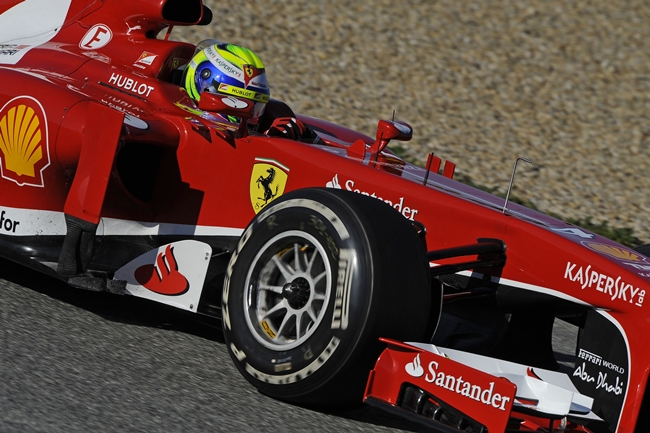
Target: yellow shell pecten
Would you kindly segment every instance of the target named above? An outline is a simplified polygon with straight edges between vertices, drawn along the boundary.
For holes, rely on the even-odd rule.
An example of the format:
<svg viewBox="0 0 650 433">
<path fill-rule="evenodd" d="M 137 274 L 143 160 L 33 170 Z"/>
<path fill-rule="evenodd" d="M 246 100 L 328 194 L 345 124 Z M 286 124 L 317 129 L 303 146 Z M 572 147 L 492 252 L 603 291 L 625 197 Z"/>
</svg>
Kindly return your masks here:
<svg viewBox="0 0 650 433">
<path fill-rule="evenodd" d="M 41 160 L 43 156 L 41 143 L 42 137 L 39 118 L 35 115 L 35 111 L 31 108 L 24 105 L 19 105 L 8 110 L 7 114 L 0 119 L 0 149 L 4 156 L 5 168 L 15 173 L 20 176 L 25 175 L 35 177 L 34 165 Z"/>
<path fill-rule="evenodd" d="M 589 245 L 595 250 L 613 257 L 624 260 L 638 261 L 640 256 L 630 251 L 629 251 L 613 246 L 593 243 Z"/>
</svg>

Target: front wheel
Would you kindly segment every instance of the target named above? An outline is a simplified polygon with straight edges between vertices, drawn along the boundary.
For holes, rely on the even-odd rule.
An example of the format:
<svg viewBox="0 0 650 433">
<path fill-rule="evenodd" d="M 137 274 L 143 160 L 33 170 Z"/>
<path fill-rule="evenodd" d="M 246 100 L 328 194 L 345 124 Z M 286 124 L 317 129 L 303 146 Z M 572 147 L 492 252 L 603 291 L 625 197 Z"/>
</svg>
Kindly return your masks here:
<svg viewBox="0 0 650 433">
<path fill-rule="evenodd" d="M 418 341 L 424 336 L 429 319 L 432 293 L 424 246 L 410 222 L 389 206 L 376 199 L 345 191 L 325 189 L 306 189 L 290 193 L 274 201 L 257 216 L 246 229 L 229 263 L 222 302 L 225 340 L 233 360 L 244 377 L 263 393 L 295 404 L 345 407 L 360 403 L 368 373 L 383 348 L 377 338 L 386 337 L 406 341 Z"/>
</svg>

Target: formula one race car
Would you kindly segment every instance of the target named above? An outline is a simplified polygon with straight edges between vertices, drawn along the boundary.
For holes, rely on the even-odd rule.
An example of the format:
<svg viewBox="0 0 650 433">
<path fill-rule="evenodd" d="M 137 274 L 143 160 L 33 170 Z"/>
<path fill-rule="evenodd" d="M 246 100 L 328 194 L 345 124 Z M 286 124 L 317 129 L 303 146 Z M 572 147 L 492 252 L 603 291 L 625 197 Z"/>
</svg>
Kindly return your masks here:
<svg viewBox="0 0 650 433">
<path fill-rule="evenodd" d="M 178 71 L 192 59 L 196 46 L 171 39 L 172 27 L 209 24 L 212 12 L 198 0 L 0 0 L 0 255 L 35 270 L 63 280 L 73 287 L 140 297 L 222 321 L 227 350 L 243 376 L 263 393 L 296 404 L 323 407 L 368 403 L 423 422 L 440 431 L 486 432 L 521 431 L 623 432 L 647 431 L 650 415 L 646 394 L 650 365 L 644 298 L 650 281 L 650 259 L 608 239 L 453 180 L 454 165 L 430 155 L 426 169 L 409 164 L 387 149 L 390 140 L 410 140 L 413 131 L 404 121 L 380 120 L 375 138 L 318 119 L 294 114 L 284 102 L 271 98 L 260 120 L 261 132 L 279 116 L 296 116 L 318 135 L 308 143 L 249 131 L 250 103 L 232 96 L 207 94 L 196 104 L 179 82 Z M 562 373 L 551 344 L 553 324 L 561 321 L 579 328 L 573 361 Z M 214 112 L 235 117 L 238 122 L 226 122 Z"/>
</svg>

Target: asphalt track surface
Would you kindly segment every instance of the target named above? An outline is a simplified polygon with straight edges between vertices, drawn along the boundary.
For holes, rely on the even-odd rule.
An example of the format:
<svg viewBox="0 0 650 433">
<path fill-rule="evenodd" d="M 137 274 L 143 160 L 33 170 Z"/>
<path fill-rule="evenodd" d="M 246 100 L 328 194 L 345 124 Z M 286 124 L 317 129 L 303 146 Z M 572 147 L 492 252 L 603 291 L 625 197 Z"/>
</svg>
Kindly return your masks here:
<svg viewBox="0 0 650 433">
<path fill-rule="evenodd" d="M 428 431 L 421 426 L 368 407 L 341 413 L 323 413 L 279 402 L 260 394 L 241 377 L 231 362 L 219 330 L 194 320 L 195 316 L 134 298 L 76 290 L 49 278 L 34 274 L 19 266 L 0 259 L 0 433 L 75 432 L 250 432 L 355 432 Z M 557 336 L 556 348 L 572 339 L 569 328 Z"/>
<path fill-rule="evenodd" d="M 194 316 L 138 299 L 72 289 L 55 280 L 32 274 L 22 267 L 0 260 L 0 432 L 28 433 L 33 432 L 216 432 L 353 431 L 357 432 L 422 431 L 420 427 L 382 413 L 368 407 L 344 413 L 328 414 L 289 405 L 261 395 L 240 376 L 231 361 L 218 329 L 195 322 Z"/>
</svg>

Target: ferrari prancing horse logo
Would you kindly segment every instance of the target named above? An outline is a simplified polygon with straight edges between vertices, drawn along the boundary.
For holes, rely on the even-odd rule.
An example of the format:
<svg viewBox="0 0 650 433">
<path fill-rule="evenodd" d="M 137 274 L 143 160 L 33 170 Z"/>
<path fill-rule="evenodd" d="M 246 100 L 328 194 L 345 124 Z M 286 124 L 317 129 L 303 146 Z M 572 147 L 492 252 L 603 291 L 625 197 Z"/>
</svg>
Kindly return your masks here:
<svg viewBox="0 0 650 433">
<path fill-rule="evenodd" d="M 283 194 L 287 181 L 289 169 L 276 161 L 262 158 L 256 158 L 256 163 L 253 167 L 250 183 L 250 193 L 251 203 L 256 214 L 274 199 Z"/>
<path fill-rule="evenodd" d="M 16 183 L 21 186 L 26 185 L 44 187 L 43 171 L 50 163 L 47 126 L 45 113 L 41 105 L 36 99 L 26 96 L 22 96 L 10 100 L 0 111 L 0 163 L 1 176 Z"/>
<path fill-rule="evenodd" d="M 263 68 L 257 68 L 249 64 L 246 64 L 242 66 L 244 71 L 245 72 L 243 76 L 244 82 L 244 88 L 248 88 L 249 82 L 254 78 L 258 76 L 263 74 L 266 70 Z"/>
</svg>

